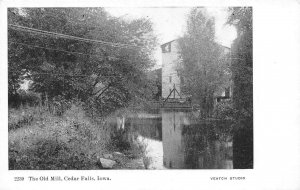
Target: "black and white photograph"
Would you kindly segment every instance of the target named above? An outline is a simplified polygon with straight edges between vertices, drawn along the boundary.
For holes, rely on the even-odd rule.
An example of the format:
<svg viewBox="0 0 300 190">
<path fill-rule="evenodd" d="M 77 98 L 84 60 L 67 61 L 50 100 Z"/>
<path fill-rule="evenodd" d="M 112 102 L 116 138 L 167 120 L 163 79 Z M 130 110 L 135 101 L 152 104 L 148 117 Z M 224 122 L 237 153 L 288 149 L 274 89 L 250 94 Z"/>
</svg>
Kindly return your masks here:
<svg viewBox="0 0 300 190">
<path fill-rule="evenodd" d="M 0 56 L 5 64 L 1 65 L 1 85 L 4 89 L 1 98 L 1 174 L 0 181 L 7 181 L 0 189 L 30 188 L 63 189 L 69 188 L 132 189 L 198 189 L 203 185 L 213 189 L 274 189 L 299 189 L 300 185 L 296 180 L 300 175 L 300 148 L 300 97 L 300 78 L 299 67 L 300 55 L 299 26 L 300 2 L 292 0 L 284 6 L 279 0 L 272 6 L 270 2 L 237 4 L 213 3 L 148 3 L 143 4 L 132 1 L 125 3 L 87 3 L 45 3 L 9 3 L 1 8 L 1 33 L 1 49 L 5 50 Z"/>
<path fill-rule="evenodd" d="M 253 112 L 252 7 L 228 7 L 216 8 L 212 7 L 166 8 L 116 8 L 94 7 L 92 8 L 8 8 L 8 98 L 9 170 L 71 170 L 126 169 L 253 169 Z M 171 17 L 178 14 L 178 20 Z"/>
</svg>

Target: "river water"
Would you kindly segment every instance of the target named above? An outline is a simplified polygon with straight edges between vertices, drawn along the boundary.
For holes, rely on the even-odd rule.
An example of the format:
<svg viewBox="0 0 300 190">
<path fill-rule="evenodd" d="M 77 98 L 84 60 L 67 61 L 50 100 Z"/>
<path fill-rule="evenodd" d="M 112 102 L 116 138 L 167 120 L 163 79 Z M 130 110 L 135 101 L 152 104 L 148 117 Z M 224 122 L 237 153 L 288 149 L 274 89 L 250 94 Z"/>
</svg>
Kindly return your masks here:
<svg viewBox="0 0 300 190">
<path fill-rule="evenodd" d="M 197 119 L 197 112 L 194 112 L 182 110 L 178 111 L 172 110 L 162 110 L 155 114 L 139 114 L 125 119 L 125 130 L 128 136 L 129 134 L 136 135 L 139 142 L 145 144 L 145 157 L 147 157 L 149 161 L 148 169 L 233 169 L 233 138 L 230 129 L 231 128 L 230 123 L 223 121 L 202 121 Z"/>
</svg>

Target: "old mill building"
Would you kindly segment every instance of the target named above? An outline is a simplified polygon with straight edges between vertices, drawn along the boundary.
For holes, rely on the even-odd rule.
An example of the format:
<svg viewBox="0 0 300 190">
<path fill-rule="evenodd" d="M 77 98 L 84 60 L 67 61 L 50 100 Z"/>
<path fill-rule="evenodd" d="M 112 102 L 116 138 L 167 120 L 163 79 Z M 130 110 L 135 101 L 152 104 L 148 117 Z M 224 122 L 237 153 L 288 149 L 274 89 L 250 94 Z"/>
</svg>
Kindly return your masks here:
<svg viewBox="0 0 300 190">
<path fill-rule="evenodd" d="M 162 97 L 163 99 L 167 98 L 170 94 L 170 93 L 174 88 L 175 87 L 178 93 L 172 93 L 170 97 L 171 98 L 183 98 L 187 97 L 181 92 L 181 86 L 185 81 L 184 82 L 184 77 L 180 76 L 177 70 L 179 62 L 179 53 L 178 44 L 177 40 L 173 40 L 168 42 L 161 45 L 162 55 Z M 216 95 L 216 101 L 223 98 L 230 97 L 232 93 L 232 91 L 230 87 L 229 87 L 225 89 L 220 93 Z M 219 45 L 224 48 L 224 54 L 228 54 L 228 56 L 230 52 L 230 48 L 223 46 Z"/>
</svg>

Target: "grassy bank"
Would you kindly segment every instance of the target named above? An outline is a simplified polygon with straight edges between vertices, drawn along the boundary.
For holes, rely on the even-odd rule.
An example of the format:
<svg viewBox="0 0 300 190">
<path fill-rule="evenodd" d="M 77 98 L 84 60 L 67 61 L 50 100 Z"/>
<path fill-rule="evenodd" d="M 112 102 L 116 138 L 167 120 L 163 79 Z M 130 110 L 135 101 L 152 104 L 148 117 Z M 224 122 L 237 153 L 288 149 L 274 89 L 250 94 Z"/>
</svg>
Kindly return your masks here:
<svg viewBox="0 0 300 190">
<path fill-rule="evenodd" d="M 85 115 L 83 109 L 78 105 L 73 105 L 61 116 L 56 116 L 48 111 L 45 107 L 40 106 L 34 107 L 23 107 L 16 109 L 9 109 L 9 169 L 15 169 L 19 170 L 26 169 L 43 169 L 47 170 L 58 169 L 100 169 L 96 158 L 107 151 L 106 148 L 109 141 L 109 128 L 105 127 L 99 122 L 93 121 Z"/>
<path fill-rule="evenodd" d="M 9 169 L 14 170 L 41 170 L 96 169 L 102 169 L 99 158 L 115 152 L 121 152 L 124 156 L 113 158 L 117 163 L 114 168 L 119 169 L 142 169 L 147 167 L 144 163 L 136 164 L 137 160 L 145 159 L 145 145 L 137 140 L 137 134 L 132 133 L 129 128 L 119 128 L 118 123 L 116 118 L 127 113 L 132 115 L 132 111 L 119 110 L 111 114 L 104 119 L 93 119 L 87 116 L 80 104 L 72 104 L 64 113 L 58 115 L 49 110 L 46 106 L 34 106 L 36 107 L 23 106 L 9 109 L 8 127 L 9 133 Z"/>
</svg>

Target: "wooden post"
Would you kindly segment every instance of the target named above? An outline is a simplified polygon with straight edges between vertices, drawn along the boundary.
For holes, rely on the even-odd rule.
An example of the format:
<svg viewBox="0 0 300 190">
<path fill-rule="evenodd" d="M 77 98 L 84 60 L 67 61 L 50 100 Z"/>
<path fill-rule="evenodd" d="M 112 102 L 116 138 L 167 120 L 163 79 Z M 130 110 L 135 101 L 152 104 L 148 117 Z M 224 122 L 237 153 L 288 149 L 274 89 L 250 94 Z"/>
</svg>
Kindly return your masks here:
<svg viewBox="0 0 300 190">
<path fill-rule="evenodd" d="M 166 101 L 165 99 L 162 105 L 162 107 L 163 107 L 165 103 L 169 98 L 172 94 L 174 90 L 174 88 L 169 94 L 167 98 L 166 97 Z"/>
<path fill-rule="evenodd" d="M 175 98 L 175 84 L 173 84 L 173 89 L 174 93 L 173 91 L 174 95 L 174 100 Z"/>
</svg>

